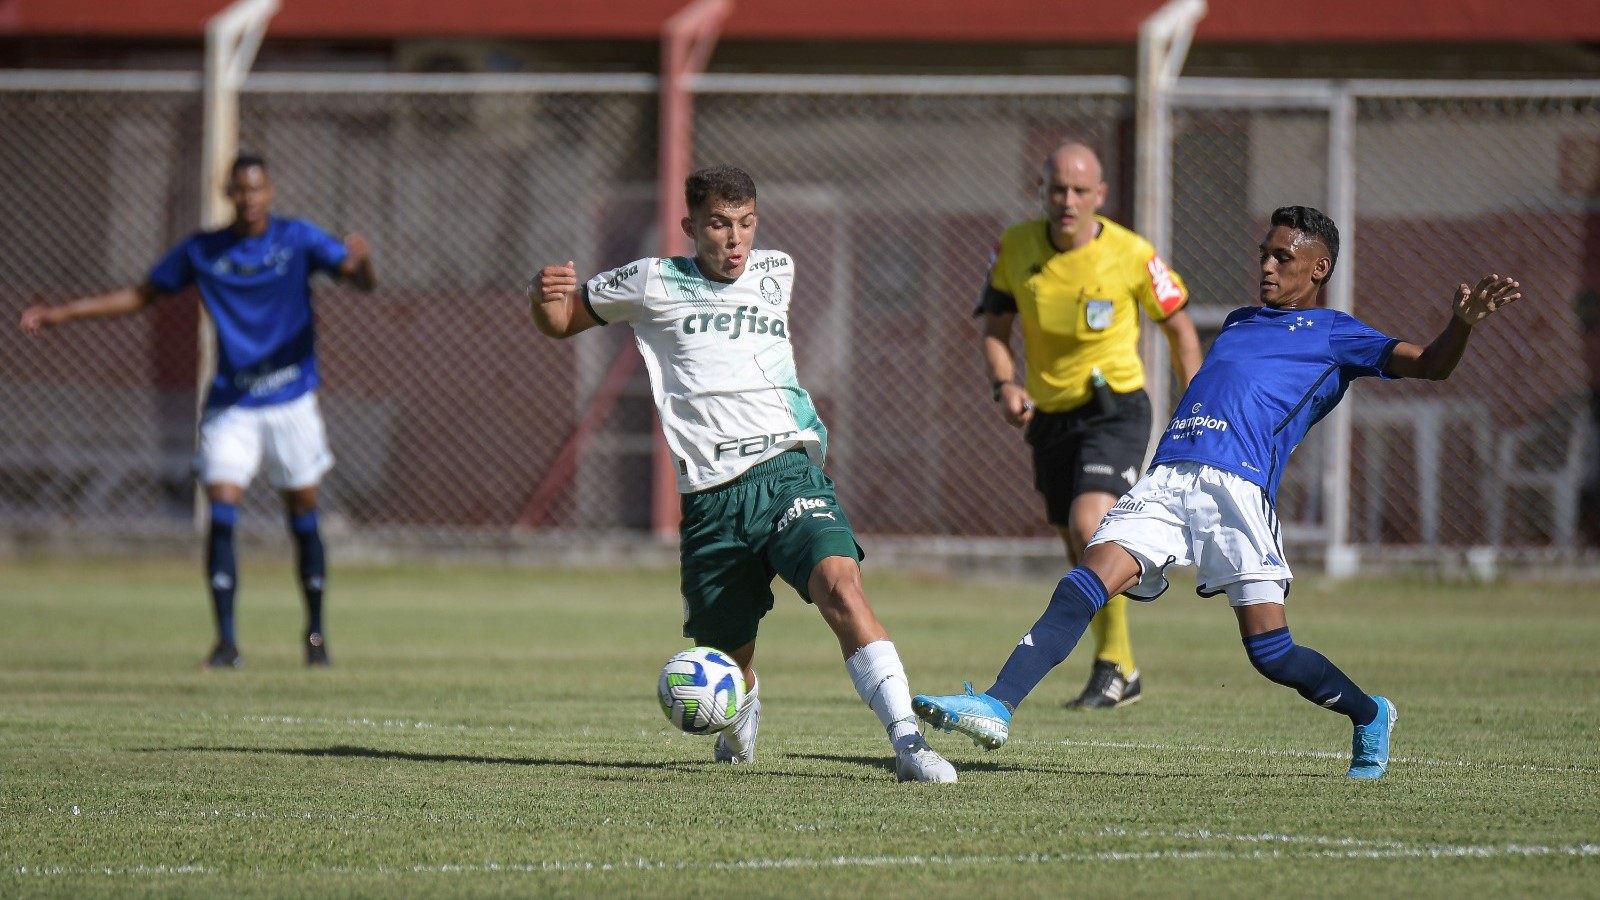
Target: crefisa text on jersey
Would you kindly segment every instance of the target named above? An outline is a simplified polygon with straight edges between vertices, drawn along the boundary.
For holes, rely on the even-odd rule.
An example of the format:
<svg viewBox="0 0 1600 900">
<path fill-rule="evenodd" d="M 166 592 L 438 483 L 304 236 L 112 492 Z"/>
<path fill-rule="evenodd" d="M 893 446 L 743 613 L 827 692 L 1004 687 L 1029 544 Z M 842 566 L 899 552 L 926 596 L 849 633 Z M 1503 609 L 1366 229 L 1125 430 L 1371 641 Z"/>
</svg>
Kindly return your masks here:
<svg viewBox="0 0 1600 900">
<path fill-rule="evenodd" d="M 764 273 L 772 269 L 782 268 L 788 266 L 789 262 L 788 258 L 784 256 L 767 256 L 757 259 L 752 259 L 747 267 Z"/>
<path fill-rule="evenodd" d="M 712 332 L 726 332 L 730 340 L 737 339 L 743 334 L 769 334 L 781 338 L 787 338 L 787 329 L 784 319 L 759 314 L 759 308 L 752 306 L 739 306 L 731 313 L 719 313 L 703 312 L 690 314 L 682 320 L 681 325 L 684 334 L 700 334 Z"/>
<path fill-rule="evenodd" d="M 619 287 L 625 280 L 639 274 L 640 266 L 636 263 L 616 270 L 600 285 L 602 290 L 610 290 Z"/>
</svg>

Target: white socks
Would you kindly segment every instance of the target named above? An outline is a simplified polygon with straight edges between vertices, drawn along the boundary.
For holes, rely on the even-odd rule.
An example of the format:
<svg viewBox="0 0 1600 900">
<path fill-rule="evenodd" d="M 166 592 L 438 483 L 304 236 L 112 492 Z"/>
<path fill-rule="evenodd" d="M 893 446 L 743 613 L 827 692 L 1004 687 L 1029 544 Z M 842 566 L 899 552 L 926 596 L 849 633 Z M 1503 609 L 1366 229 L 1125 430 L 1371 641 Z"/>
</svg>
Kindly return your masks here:
<svg viewBox="0 0 1600 900">
<path fill-rule="evenodd" d="M 864 646 L 846 661 L 846 668 L 859 695 L 873 711 L 885 727 L 896 746 L 920 732 L 911 704 L 908 679 L 893 643 L 888 640 L 879 640 Z"/>
<path fill-rule="evenodd" d="M 754 685 L 748 687 L 733 721 L 729 727 L 738 724 L 748 715 L 750 710 L 758 703 L 759 677 Z"/>
</svg>

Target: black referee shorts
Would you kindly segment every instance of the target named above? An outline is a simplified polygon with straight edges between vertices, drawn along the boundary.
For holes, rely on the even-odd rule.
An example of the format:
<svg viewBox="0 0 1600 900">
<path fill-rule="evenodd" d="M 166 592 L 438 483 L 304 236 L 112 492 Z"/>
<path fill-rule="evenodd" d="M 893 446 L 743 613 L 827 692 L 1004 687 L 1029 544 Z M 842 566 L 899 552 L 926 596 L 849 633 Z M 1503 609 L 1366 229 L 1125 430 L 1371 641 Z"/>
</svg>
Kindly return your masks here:
<svg viewBox="0 0 1600 900">
<path fill-rule="evenodd" d="M 1036 488 L 1045 499 L 1048 520 L 1052 525 L 1069 526 L 1071 501 L 1085 492 L 1106 492 L 1118 497 L 1129 489 L 1143 473 L 1145 456 L 1151 432 L 1151 403 L 1143 389 L 1115 395 L 1115 410 L 1105 415 L 1093 400 L 1085 405 L 1060 413 L 1035 412 L 1025 434 L 1033 454 Z"/>
</svg>

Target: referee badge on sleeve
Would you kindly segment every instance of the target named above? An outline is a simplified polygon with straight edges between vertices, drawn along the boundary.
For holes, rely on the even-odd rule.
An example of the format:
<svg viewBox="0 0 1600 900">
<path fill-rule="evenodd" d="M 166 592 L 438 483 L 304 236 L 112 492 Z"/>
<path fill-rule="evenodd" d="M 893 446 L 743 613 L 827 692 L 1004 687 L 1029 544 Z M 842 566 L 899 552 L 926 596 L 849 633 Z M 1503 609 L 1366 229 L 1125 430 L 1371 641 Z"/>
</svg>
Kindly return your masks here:
<svg viewBox="0 0 1600 900">
<path fill-rule="evenodd" d="M 1110 300 L 1088 300 L 1085 305 L 1086 317 L 1086 323 L 1089 329 L 1097 331 L 1102 331 L 1110 327 L 1114 322 L 1114 303 Z"/>
</svg>

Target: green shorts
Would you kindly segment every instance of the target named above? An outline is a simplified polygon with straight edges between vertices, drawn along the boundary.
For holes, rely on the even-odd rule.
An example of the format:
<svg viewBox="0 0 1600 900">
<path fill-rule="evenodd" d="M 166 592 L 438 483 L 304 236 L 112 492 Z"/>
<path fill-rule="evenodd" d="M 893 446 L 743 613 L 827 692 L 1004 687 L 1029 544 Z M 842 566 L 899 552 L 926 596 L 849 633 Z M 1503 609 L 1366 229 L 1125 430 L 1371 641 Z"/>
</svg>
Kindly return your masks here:
<svg viewBox="0 0 1600 900">
<path fill-rule="evenodd" d="M 865 558 L 849 522 L 837 501 L 832 480 L 801 451 L 793 451 L 755 465 L 732 483 L 681 497 L 681 588 L 685 607 L 684 636 L 699 644 L 733 652 L 756 638 L 759 622 L 773 606 L 772 579 L 778 575 L 810 603 L 807 586 L 812 570 L 827 556 L 848 556 L 858 561 Z"/>
</svg>

